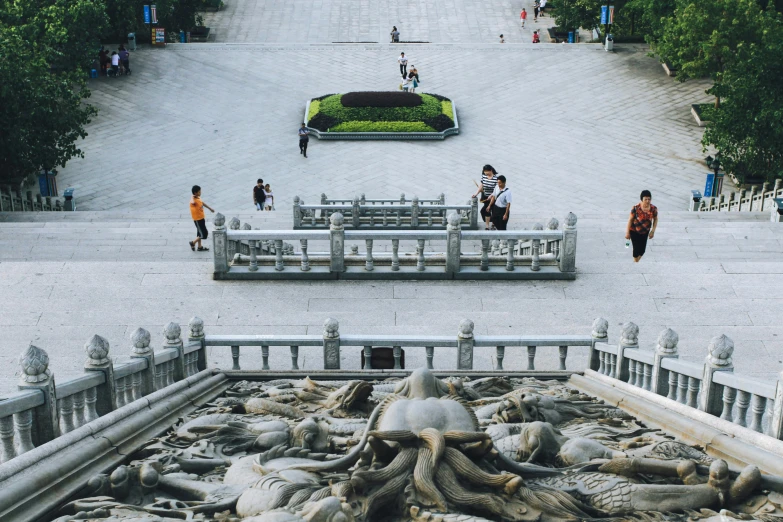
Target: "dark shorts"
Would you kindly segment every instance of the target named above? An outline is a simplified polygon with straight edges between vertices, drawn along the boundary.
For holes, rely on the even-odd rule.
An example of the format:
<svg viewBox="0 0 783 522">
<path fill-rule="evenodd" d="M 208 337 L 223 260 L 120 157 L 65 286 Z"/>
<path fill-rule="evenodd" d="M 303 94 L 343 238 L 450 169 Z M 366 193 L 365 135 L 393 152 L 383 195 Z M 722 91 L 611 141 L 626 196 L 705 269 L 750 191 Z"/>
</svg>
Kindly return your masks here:
<svg viewBox="0 0 783 522">
<path fill-rule="evenodd" d="M 649 234 L 642 234 L 632 231 L 631 230 L 630 234 L 633 247 L 633 256 L 634 258 L 643 256 L 645 254 L 647 242 Z"/>
<path fill-rule="evenodd" d="M 205 240 L 208 238 L 208 231 L 205 222 L 205 218 L 200 220 L 194 221 L 197 230 L 197 234 L 200 239 Z"/>
</svg>

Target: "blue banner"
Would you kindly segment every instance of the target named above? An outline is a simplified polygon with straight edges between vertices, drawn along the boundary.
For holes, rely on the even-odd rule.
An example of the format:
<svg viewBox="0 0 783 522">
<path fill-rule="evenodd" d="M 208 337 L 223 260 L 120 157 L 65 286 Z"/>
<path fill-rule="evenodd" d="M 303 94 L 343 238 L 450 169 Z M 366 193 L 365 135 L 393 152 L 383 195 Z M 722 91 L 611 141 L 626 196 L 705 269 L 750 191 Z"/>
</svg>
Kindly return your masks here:
<svg viewBox="0 0 783 522">
<path fill-rule="evenodd" d="M 151 18 L 150 10 L 150 6 L 149 5 L 145 5 L 143 6 L 144 18 L 144 23 L 146 24 L 150 24 Z"/>
<path fill-rule="evenodd" d="M 601 7 L 601 19 L 600 24 L 605 25 L 608 23 L 608 7 L 609 6 L 605 5 Z"/>
<path fill-rule="evenodd" d="M 715 178 L 715 174 L 709 171 L 706 178 L 705 188 L 703 194 L 705 198 L 713 197 L 713 189 Z"/>
</svg>

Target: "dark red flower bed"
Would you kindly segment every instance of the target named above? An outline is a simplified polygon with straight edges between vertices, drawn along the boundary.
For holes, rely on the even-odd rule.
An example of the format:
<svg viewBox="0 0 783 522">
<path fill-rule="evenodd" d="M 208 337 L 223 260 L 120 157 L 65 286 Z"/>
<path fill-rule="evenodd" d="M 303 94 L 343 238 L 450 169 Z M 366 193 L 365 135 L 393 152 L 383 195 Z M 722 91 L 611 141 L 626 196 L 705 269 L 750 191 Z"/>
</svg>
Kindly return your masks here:
<svg viewBox="0 0 783 522">
<path fill-rule="evenodd" d="M 354 92 L 343 94 L 340 100 L 343 107 L 376 107 L 380 108 L 391 107 L 416 107 L 423 103 L 421 98 L 418 94 L 405 92 L 385 91 L 379 92 Z"/>
</svg>

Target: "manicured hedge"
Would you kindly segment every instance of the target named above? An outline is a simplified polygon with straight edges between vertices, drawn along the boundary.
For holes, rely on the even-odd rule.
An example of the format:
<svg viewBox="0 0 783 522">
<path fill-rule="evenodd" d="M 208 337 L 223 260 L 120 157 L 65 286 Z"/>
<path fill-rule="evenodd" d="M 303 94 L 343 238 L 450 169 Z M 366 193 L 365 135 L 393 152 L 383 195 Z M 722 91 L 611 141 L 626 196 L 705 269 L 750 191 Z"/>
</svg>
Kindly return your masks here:
<svg viewBox="0 0 783 522">
<path fill-rule="evenodd" d="M 379 92 L 354 92 L 343 94 L 340 101 L 344 107 L 417 107 L 423 103 L 422 97 L 414 93 L 404 92 L 383 91 Z"/>
<path fill-rule="evenodd" d="M 317 129 L 318 130 L 324 132 L 328 131 L 330 128 L 340 123 L 340 121 L 332 117 L 319 112 L 316 116 L 309 120 L 308 127 Z"/>
<path fill-rule="evenodd" d="M 451 117 L 447 117 L 445 114 L 440 114 L 435 117 L 426 119 L 424 121 L 427 125 L 433 128 L 438 132 L 441 132 L 449 128 L 454 127 L 454 122 Z"/>
<path fill-rule="evenodd" d="M 341 102 L 340 95 L 331 96 L 321 101 L 320 106 L 320 112 L 333 117 L 341 121 L 421 121 L 425 119 L 434 117 L 442 113 L 441 102 L 428 94 L 413 94 L 421 97 L 422 104 L 416 107 L 344 107 Z"/>
<path fill-rule="evenodd" d="M 308 122 L 314 118 L 319 112 L 320 108 L 320 101 L 318 100 L 311 100 L 307 117 Z"/>
<path fill-rule="evenodd" d="M 341 123 L 330 129 L 333 132 L 434 132 L 437 130 L 423 122 L 389 121 L 350 121 Z"/>
</svg>

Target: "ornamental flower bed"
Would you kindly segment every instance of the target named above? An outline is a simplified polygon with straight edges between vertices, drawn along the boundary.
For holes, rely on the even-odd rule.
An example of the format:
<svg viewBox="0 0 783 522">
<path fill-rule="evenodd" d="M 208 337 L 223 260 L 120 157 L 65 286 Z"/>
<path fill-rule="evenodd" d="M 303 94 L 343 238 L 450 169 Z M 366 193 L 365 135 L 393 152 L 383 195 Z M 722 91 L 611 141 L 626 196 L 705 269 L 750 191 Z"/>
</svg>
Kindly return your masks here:
<svg viewBox="0 0 783 522">
<path fill-rule="evenodd" d="M 306 118 L 307 125 L 320 139 L 359 139 L 363 137 L 369 139 L 406 139 L 406 134 L 413 139 L 442 139 L 447 135 L 459 133 L 453 103 L 447 98 L 436 94 L 384 91 L 382 92 L 354 92 L 342 94 L 332 94 L 309 100 Z"/>
</svg>

